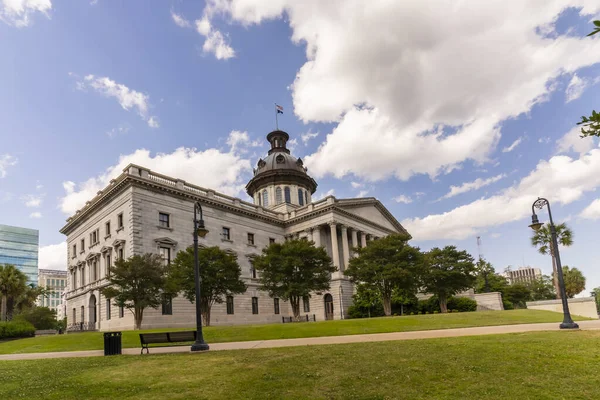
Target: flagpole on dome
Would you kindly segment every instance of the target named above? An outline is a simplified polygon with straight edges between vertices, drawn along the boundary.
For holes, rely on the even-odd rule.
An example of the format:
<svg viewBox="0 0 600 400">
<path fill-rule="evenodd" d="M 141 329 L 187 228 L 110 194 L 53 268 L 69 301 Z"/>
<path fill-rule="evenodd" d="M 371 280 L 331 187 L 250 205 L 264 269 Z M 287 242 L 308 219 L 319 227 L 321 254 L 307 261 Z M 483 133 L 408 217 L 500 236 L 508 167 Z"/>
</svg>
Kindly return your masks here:
<svg viewBox="0 0 600 400">
<path fill-rule="evenodd" d="M 279 130 L 278 125 L 278 114 L 283 114 L 283 107 L 275 103 L 276 117 L 276 130 Z"/>
</svg>

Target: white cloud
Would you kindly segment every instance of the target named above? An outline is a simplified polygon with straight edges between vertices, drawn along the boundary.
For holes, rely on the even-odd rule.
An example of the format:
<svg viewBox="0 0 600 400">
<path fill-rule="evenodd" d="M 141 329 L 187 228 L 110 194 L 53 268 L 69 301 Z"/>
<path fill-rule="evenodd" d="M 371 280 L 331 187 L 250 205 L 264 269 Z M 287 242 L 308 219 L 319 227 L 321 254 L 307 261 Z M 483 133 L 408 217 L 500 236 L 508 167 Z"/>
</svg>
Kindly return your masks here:
<svg viewBox="0 0 600 400">
<path fill-rule="evenodd" d="M 2 178 L 6 177 L 8 168 L 17 164 L 18 160 L 17 158 L 8 154 L 2 154 L 4 155 L 0 155 L 0 178 Z"/>
<path fill-rule="evenodd" d="M 600 41 L 571 35 L 542 36 L 535 28 L 553 26 L 560 14 L 568 7 L 581 7 L 579 14 L 591 15 L 600 11 L 600 3 L 586 0 L 536 1 L 516 2 L 509 7 L 501 0 L 471 3 L 439 0 L 434 7 L 423 7 L 422 1 L 356 0 L 304 1 L 282 0 L 210 0 L 205 15 L 209 18 L 224 17 L 227 21 L 247 26 L 282 17 L 292 29 L 292 41 L 306 46 L 307 61 L 300 69 L 292 86 L 294 111 L 303 122 L 328 122 L 338 124 L 315 153 L 305 159 L 315 177 L 333 175 L 338 178 L 350 174 L 373 181 L 393 176 L 405 180 L 416 174 L 438 175 L 455 169 L 468 159 L 478 163 L 486 162 L 498 143 L 502 122 L 529 112 L 534 105 L 548 100 L 558 77 L 600 62 Z"/>
<path fill-rule="evenodd" d="M 156 128 L 159 126 L 155 116 L 149 116 L 149 96 L 145 94 L 129 88 L 127 86 L 118 83 L 107 77 L 97 77 L 90 74 L 83 79 L 77 82 L 77 87 L 80 89 L 90 88 L 107 97 L 111 97 L 116 99 L 123 109 L 128 111 L 135 109 L 140 116 L 146 121 L 151 128 Z"/>
<path fill-rule="evenodd" d="M 501 174 L 496 176 L 485 179 L 478 178 L 471 182 L 466 182 L 459 186 L 451 186 L 450 191 L 438 200 L 447 199 L 453 197 L 457 195 L 478 189 L 489 185 L 498 181 L 507 175 Z"/>
<path fill-rule="evenodd" d="M 25 206 L 29 208 L 35 208 L 40 207 L 43 201 L 43 199 L 44 195 L 35 195 L 30 194 L 26 195 L 23 195 L 21 199 L 25 202 Z"/>
<path fill-rule="evenodd" d="M 233 131 L 226 142 L 232 147 L 227 153 L 213 148 L 201 151 L 191 148 L 179 147 L 171 153 L 160 153 L 153 155 L 147 149 L 138 149 L 132 153 L 120 156 L 117 163 L 109 167 L 101 174 L 78 184 L 71 181 L 62 182 L 66 194 L 60 201 L 60 207 L 63 212 L 70 215 L 84 206 L 86 202 L 95 197 L 97 192 L 107 186 L 111 180 L 121 174 L 124 168 L 131 163 L 146 167 L 156 172 L 177 178 L 183 179 L 190 183 L 213 189 L 234 196 L 243 193 L 247 177 L 252 171 L 250 160 L 242 158 L 238 147 L 243 141 L 239 131 Z"/>
<path fill-rule="evenodd" d="M 36 190 L 40 190 L 43 189 L 44 186 L 43 185 L 38 183 L 36 186 Z"/>
<path fill-rule="evenodd" d="M 491 197 L 482 198 L 440 214 L 429 215 L 425 217 L 408 219 L 401 222 L 416 240 L 451 239 L 464 239 L 485 231 L 489 228 L 513 221 L 522 221 L 525 230 L 529 223 L 528 218 L 531 213 L 531 205 L 539 195 L 545 197 L 554 205 L 570 203 L 580 198 L 584 193 L 595 190 L 600 184 L 600 149 L 594 149 L 576 159 L 561 154 L 539 162 L 536 168 L 514 185 Z"/>
<path fill-rule="evenodd" d="M 579 98 L 587 87 L 589 82 L 585 79 L 578 77 L 577 74 L 573 74 L 572 78 L 567 87 L 565 92 L 566 98 L 566 103 L 568 103 Z"/>
<path fill-rule="evenodd" d="M 409 204 L 413 202 L 413 200 L 409 197 L 404 195 L 400 195 L 396 197 L 393 200 L 399 203 Z"/>
<path fill-rule="evenodd" d="M 218 60 L 228 59 L 235 56 L 235 52 L 233 48 L 229 46 L 225 39 L 224 35 L 219 31 L 211 31 L 207 36 L 205 41 L 203 45 L 203 51 L 209 53 L 213 53 Z"/>
<path fill-rule="evenodd" d="M 502 152 L 505 153 L 513 151 L 522 141 L 524 139 L 521 137 L 519 137 L 509 146 L 502 149 Z"/>
<path fill-rule="evenodd" d="M 502 236 L 502 234 L 500 233 L 492 233 L 490 236 L 493 238 L 498 238 Z"/>
<path fill-rule="evenodd" d="M 229 135 L 226 142 L 230 147 L 230 151 L 232 152 L 247 153 L 249 147 L 258 147 L 262 146 L 262 141 L 257 139 L 257 140 L 252 141 L 249 135 L 246 131 L 242 131 L 232 130 Z"/>
<path fill-rule="evenodd" d="M 595 220 L 600 219 L 600 198 L 595 200 L 591 203 L 581 212 L 579 216 L 586 219 L 590 219 Z"/>
<path fill-rule="evenodd" d="M 130 129 L 130 126 L 126 124 L 122 124 L 117 127 L 118 128 L 113 128 L 110 130 L 106 132 L 107 136 L 112 139 L 113 138 L 128 133 Z"/>
<path fill-rule="evenodd" d="M 565 153 L 571 151 L 576 152 L 581 154 L 586 153 L 590 150 L 596 147 L 596 138 L 592 137 L 582 138 L 580 137 L 581 133 L 581 126 L 575 126 L 561 138 L 557 142 L 557 151 L 560 153 Z"/>
<path fill-rule="evenodd" d="M 205 17 L 202 17 L 204 18 L 195 21 L 196 25 L 196 28 L 197 32 L 203 36 L 208 36 L 211 30 L 211 25 L 209 20 Z"/>
<path fill-rule="evenodd" d="M 320 200 L 329 196 L 334 196 L 335 194 L 335 190 L 333 189 L 329 189 L 327 192 L 318 194 L 313 200 L 316 201 Z"/>
<path fill-rule="evenodd" d="M 58 244 L 53 245 L 41 246 L 39 250 L 39 269 L 46 269 L 67 270 L 67 242 L 63 242 Z"/>
<path fill-rule="evenodd" d="M 42 218 L 42 216 L 41 212 L 34 212 L 29 215 L 29 218 L 37 219 Z"/>
<path fill-rule="evenodd" d="M 352 188 L 356 189 L 364 187 L 364 184 L 363 183 L 355 182 L 351 182 L 351 184 Z"/>
<path fill-rule="evenodd" d="M 295 150 L 297 145 L 298 145 L 298 141 L 297 138 L 295 138 L 288 140 L 286 146 L 290 151 L 290 152 L 294 153 Z"/>
<path fill-rule="evenodd" d="M 308 133 L 301 134 L 301 139 L 304 145 L 306 146 L 310 140 L 316 138 L 319 134 L 318 132 L 314 133 L 310 132 L 306 132 Z"/>
<path fill-rule="evenodd" d="M 360 198 L 366 197 L 369 192 L 368 190 L 361 190 L 357 195 L 357 196 L 355 197 Z"/>
<path fill-rule="evenodd" d="M 47 17 L 49 17 L 49 12 L 52 8 L 51 0 L 0 0 L 0 19 L 9 25 L 21 28 L 30 25 L 31 21 L 30 18 L 32 14 L 39 12 L 43 14 Z"/>
<path fill-rule="evenodd" d="M 191 22 L 187 20 L 182 16 L 176 13 L 172 10 L 171 11 L 171 16 L 176 25 L 183 28 L 188 28 L 192 27 L 192 26 Z"/>
</svg>

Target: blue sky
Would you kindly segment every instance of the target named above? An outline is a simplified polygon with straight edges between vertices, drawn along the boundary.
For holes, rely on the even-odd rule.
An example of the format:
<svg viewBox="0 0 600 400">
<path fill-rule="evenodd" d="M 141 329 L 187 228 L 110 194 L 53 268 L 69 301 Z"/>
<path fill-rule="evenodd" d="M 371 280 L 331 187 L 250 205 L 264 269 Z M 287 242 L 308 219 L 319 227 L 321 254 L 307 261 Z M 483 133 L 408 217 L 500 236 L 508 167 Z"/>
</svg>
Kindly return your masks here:
<svg viewBox="0 0 600 400">
<path fill-rule="evenodd" d="M 247 199 L 243 189 L 258 158 L 266 152 L 265 134 L 274 128 L 274 102 L 285 107 L 279 125 L 297 140 L 292 152 L 303 158 L 319 185 L 316 197 L 332 194 L 339 198 L 375 196 L 407 227 L 423 250 L 452 243 L 477 255 L 476 237 L 481 235 L 484 255 L 500 272 L 507 266 L 533 265 L 549 274 L 552 262 L 529 245 L 530 204 L 540 195 L 551 200 L 556 221 L 567 221 L 575 232 L 575 245 L 562 251 L 563 264 L 579 267 L 588 279 L 587 289 L 600 286 L 595 239 L 600 209 L 596 188 L 600 187 L 600 150 L 596 139 L 579 139 L 575 122 L 600 103 L 600 38 L 585 38 L 600 7 L 590 1 L 529 1 L 507 10 L 502 1 L 463 3 L 460 9 L 442 1 L 432 10 L 418 2 L 354 1 L 306 2 L 241 0 L 199 2 L 167 1 L 149 7 L 145 1 L 0 0 L 0 207 L 0 223 L 40 229 L 40 267 L 66 268 L 64 237 L 58 231 L 66 219 L 130 162 L 142 163 L 151 169 Z"/>
</svg>

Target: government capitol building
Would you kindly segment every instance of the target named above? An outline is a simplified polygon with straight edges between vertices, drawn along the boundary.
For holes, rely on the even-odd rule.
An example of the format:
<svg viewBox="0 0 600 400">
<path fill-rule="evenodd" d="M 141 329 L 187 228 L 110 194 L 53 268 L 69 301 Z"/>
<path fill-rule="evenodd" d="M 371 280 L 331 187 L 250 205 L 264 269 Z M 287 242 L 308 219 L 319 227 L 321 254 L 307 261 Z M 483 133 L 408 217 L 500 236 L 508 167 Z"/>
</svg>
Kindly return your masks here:
<svg viewBox="0 0 600 400">
<path fill-rule="evenodd" d="M 381 202 L 374 198 L 335 199 L 332 195 L 313 203 L 312 198 L 317 189 L 317 183 L 308 173 L 301 159 L 294 157 L 286 146 L 289 136 L 285 131 L 276 130 L 266 135 L 271 147 L 266 158 L 259 160 L 246 189 L 252 203 L 152 171 L 142 166 L 131 164 L 83 207 L 70 217 L 60 232 L 67 236 L 68 287 L 65 294 L 67 323 L 70 328 L 101 331 L 134 329 L 133 313 L 113 305 L 99 290 L 108 285 L 107 270 L 114 260 L 148 252 L 161 254 L 169 263 L 178 252 L 192 245 L 194 202 L 202 203 L 205 225 L 209 232 L 205 238 L 199 238 L 199 246 L 215 246 L 236 254 L 248 290 L 243 294 L 232 296 L 220 304 L 214 304 L 211 310 L 211 325 L 275 323 L 292 314 L 289 303 L 269 297 L 267 293 L 259 290 L 259 281 L 251 260 L 272 242 L 282 242 L 291 238 L 307 239 L 326 249 L 338 271 L 332 274 L 330 290 L 320 295 L 314 294 L 300 305 L 301 315 L 315 316 L 316 320 L 344 319 L 352 302 L 354 286 L 344 274 L 354 247 L 364 247 L 368 241 L 391 234 L 407 232 Z M 164 299 L 161 307 L 145 310 L 142 329 L 173 327 L 190 327 L 195 325 L 195 305 L 182 296 Z"/>
</svg>

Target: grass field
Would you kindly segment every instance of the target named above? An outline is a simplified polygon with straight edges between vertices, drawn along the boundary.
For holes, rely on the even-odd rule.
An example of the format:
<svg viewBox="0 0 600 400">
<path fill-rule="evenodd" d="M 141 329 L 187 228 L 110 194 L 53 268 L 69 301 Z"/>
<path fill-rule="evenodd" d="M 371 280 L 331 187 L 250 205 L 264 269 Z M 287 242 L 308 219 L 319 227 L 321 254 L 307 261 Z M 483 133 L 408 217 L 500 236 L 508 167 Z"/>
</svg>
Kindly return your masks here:
<svg viewBox="0 0 600 400">
<path fill-rule="evenodd" d="M 340 345 L 298 347 L 282 349 L 242 350 L 194 354 L 102 357 L 0 362 L 0 398 L 55 399 L 294 399 L 555 399 L 600 399 L 600 332 L 595 331 L 549 332 Z"/>
<path fill-rule="evenodd" d="M 314 337 L 393 332 L 501 325 L 530 323 L 557 322 L 562 321 L 562 314 L 537 310 L 514 310 L 508 311 L 479 312 L 426 315 L 334 321 L 310 323 L 223 326 L 209 327 L 204 329 L 205 340 L 209 343 Z M 28 353 L 85 350 L 99 350 L 103 348 L 103 333 L 93 332 L 46 336 L 8 341 L 0 344 L 0 354 Z M 122 344 L 124 348 L 140 347 L 139 336 L 140 331 L 123 331 Z M 588 319 L 583 317 L 573 317 L 577 320 Z"/>
</svg>

